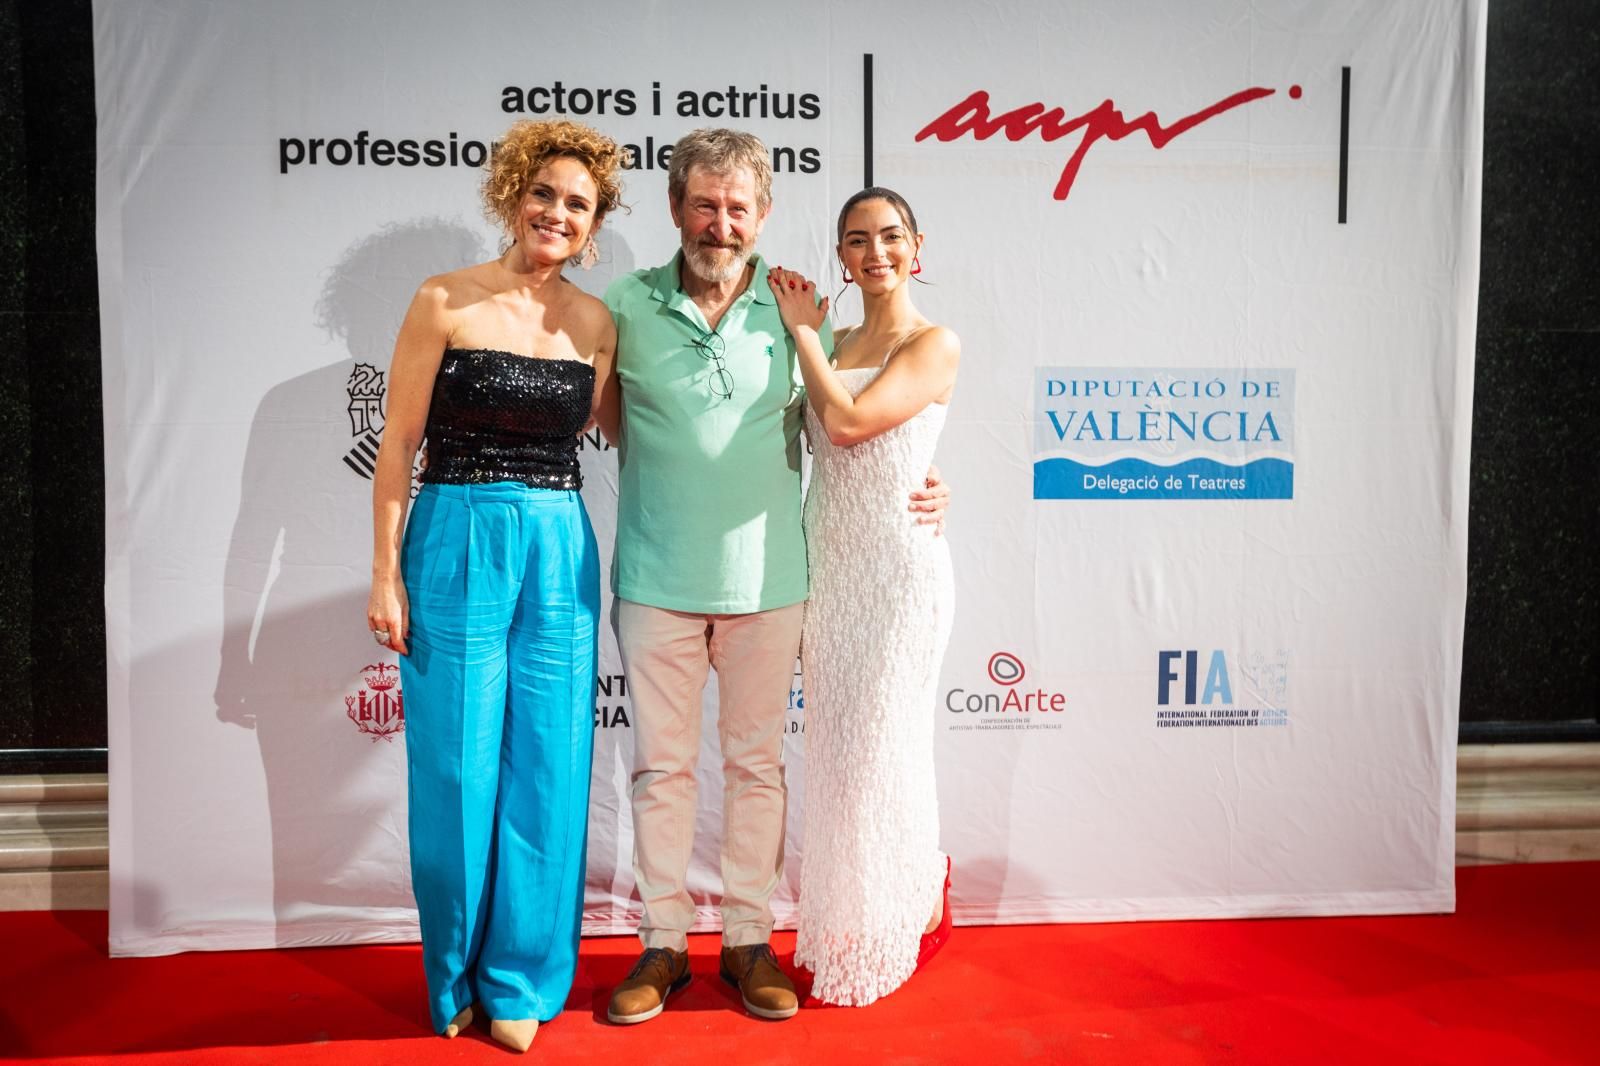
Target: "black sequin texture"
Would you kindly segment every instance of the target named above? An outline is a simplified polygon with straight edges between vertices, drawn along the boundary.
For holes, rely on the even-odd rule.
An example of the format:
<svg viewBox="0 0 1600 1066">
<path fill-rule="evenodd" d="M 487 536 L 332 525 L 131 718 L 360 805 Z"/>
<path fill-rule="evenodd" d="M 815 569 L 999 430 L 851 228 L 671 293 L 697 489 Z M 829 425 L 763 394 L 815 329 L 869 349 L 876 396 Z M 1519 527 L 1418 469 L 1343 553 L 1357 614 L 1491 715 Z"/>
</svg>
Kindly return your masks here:
<svg viewBox="0 0 1600 1066">
<path fill-rule="evenodd" d="M 527 357 L 501 351 L 451 348 L 445 351 L 434 385 L 427 423 L 428 466 L 422 481 L 453 484 L 519 481 L 537 488 L 576 490 L 583 484 L 577 457 L 578 435 L 588 421 L 595 380 L 593 366 L 574 360 Z"/>
</svg>

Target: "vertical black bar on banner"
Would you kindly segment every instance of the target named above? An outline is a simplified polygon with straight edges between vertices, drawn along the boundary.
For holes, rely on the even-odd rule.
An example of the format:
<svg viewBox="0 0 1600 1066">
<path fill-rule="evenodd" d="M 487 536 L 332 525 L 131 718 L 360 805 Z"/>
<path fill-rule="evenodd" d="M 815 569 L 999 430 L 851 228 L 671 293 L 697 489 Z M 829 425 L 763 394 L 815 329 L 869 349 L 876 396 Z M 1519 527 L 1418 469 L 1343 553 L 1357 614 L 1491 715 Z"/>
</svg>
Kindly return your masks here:
<svg viewBox="0 0 1600 1066">
<path fill-rule="evenodd" d="M 1351 67 L 1345 66 L 1342 71 L 1339 176 L 1338 203 L 1338 224 L 1347 223 L 1347 206 L 1350 110 Z"/>
<path fill-rule="evenodd" d="M 873 183 L 873 55 L 868 53 L 863 55 L 864 145 L 864 170 L 863 187 L 871 187 Z"/>
</svg>

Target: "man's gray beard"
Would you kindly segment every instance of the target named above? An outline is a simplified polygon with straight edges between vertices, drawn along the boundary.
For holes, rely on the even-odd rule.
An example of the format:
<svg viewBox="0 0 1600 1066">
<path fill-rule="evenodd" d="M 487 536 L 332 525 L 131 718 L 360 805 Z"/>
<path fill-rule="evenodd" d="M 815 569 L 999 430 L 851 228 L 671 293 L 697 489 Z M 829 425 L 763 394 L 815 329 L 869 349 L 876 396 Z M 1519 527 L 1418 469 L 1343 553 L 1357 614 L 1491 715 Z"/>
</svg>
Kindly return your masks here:
<svg viewBox="0 0 1600 1066">
<path fill-rule="evenodd" d="M 698 244 L 685 244 L 683 248 L 685 261 L 692 273 L 701 280 L 710 284 L 724 284 L 733 280 L 741 275 L 747 264 L 751 246 L 743 243 L 738 248 L 722 249 L 727 255 L 719 259 L 716 250 L 708 249 Z"/>
</svg>

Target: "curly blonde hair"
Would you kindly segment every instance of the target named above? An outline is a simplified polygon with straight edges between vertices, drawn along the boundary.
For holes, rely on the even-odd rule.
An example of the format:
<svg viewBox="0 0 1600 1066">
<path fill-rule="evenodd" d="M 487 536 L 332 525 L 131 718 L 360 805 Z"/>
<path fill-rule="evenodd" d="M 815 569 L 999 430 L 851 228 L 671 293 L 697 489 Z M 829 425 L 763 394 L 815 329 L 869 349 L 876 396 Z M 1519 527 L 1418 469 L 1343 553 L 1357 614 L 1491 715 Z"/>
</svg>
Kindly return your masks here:
<svg viewBox="0 0 1600 1066">
<path fill-rule="evenodd" d="M 626 149 L 589 126 L 567 120 L 523 121 L 515 122 L 493 149 L 482 188 L 485 216 L 491 221 L 499 222 L 507 231 L 513 229 L 517 212 L 536 173 L 554 158 L 565 157 L 576 159 L 586 168 L 597 185 L 596 228 L 609 212 L 621 206 L 622 187 L 618 174 L 627 162 Z"/>
</svg>

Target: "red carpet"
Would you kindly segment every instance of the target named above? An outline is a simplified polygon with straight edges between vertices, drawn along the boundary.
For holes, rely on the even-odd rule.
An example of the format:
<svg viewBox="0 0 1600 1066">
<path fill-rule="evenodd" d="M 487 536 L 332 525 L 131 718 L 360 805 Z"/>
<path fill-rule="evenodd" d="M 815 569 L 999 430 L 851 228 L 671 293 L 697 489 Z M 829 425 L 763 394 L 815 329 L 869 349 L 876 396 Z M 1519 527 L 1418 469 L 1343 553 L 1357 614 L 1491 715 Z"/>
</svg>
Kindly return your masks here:
<svg viewBox="0 0 1600 1066">
<path fill-rule="evenodd" d="M 740 1012 L 735 994 L 716 977 L 716 938 L 698 936 L 690 942 L 695 980 L 657 1020 L 625 1030 L 603 1022 L 605 998 L 638 949 L 634 938 L 586 940 L 578 980 L 566 1013 L 542 1029 L 528 1061 L 646 1066 L 805 1063 L 1272 1063 L 1600 1063 L 1600 863 L 1462 868 L 1458 872 L 1458 914 L 1438 916 L 961 928 L 930 968 L 892 996 L 866 1009 L 806 1009 L 788 1023 L 761 1022 Z M 111 960 L 105 954 L 106 919 L 103 912 L 0 913 L 0 1054 L 19 1060 L 161 1063 L 375 1063 L 509 1061 L 480 1031 L 447 1043 L 426 1031 L 416 947 L 308 949 Z M 793 934 L 779 934 L 774 945 L 789 963 Z"/>
</svg>

